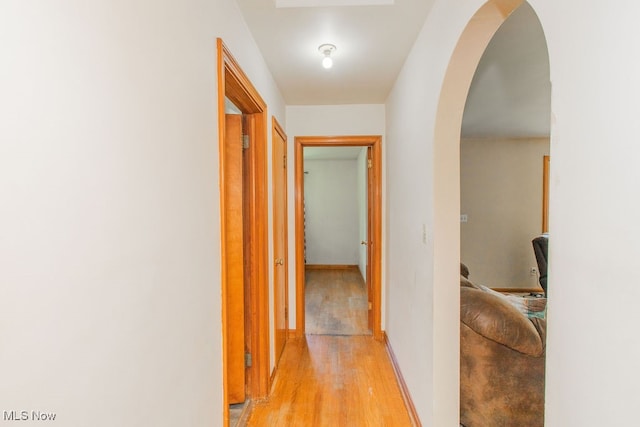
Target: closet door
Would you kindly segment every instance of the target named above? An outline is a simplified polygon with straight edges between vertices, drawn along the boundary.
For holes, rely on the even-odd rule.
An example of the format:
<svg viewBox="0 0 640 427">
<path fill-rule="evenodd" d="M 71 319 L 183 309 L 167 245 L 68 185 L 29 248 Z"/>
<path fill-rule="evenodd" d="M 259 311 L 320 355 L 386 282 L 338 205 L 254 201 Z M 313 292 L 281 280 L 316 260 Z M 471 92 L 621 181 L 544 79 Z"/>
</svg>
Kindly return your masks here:
<svg viewBox="0 0 640 427">
<path fill-rule="evenodd" d="M 273 209 L 274 251 L 274 323 L 275 363 L 277 364 L 286 342 L 288 327 L 288 303 L 287 274 L 288 270 L 287 253 L 287 181 L 287 158 L 286 135 L 274 118 L 272 135 L 273 163 Z"/>
<path fill-rule="evenodd" d="M 224 188 L 225 206 L 228 213 L 224 219 L 227 230 L 233 230 L 232 234 L 225 236 L 226 302 L 226 318 L 227 338 L 226 355 L 228 398 L 229 404 L 242 403 L 245 399 L 245 357 L 244 274 L 244 239 L 243 235 L 244 221 L 243 180 L 242 123 L 242 115 L 226 115 L 224 154 L 225 162 L 224 167 L 225 177 Z"/>
</svg>

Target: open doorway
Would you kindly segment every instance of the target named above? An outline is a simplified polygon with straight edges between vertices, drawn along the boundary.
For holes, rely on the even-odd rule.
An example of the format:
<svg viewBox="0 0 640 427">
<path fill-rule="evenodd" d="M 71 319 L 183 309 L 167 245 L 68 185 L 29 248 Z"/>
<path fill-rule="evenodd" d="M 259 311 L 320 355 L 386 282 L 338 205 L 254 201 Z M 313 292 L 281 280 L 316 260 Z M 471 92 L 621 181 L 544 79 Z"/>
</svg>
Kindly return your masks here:
<svg viewBox="0 0 640 427">
<path fill-rule="evenodd" d="M 218 38 L 218 101 L 219 123 L 221 230 L 221 269 L 223 369 L 223 396 L 224 400 L 223 425 L 228 427 L 230 420 L 230 405 L 243 403 L 266 397 L 269 389 L 268 255 L 267 225 L 267 166 L 266 105 L 222 41 Z"/>
<path fill-rule="evenodd" d="M 305 297 L 305 333 L 317 335 L 364 335 L 371 334 L 368 311 L 369 294 L 366 284 L 368 261 L 368 243 L 367 186 L 369 147 L 307 147 L 303 149 L 304 187 Z"/>
<path fill-rule="evenodd" d="M 315 262 L 316 270 L 342 270 L 343 277 L 351 270 L 363 276 L 367 292 L 366 311 L 367 330 L 371 332 L 375 338 L 382 339 L 381 322 L 381 283 L 381 136 L 347 136 L 343 137 L 295 137 L 295 177 L 296 255 L 296 332 L 301 335 L 307 332 L 306 320 L 305 297 L 307 265 L 309 261 Z M 356 264 L 346 264 L 332 263 L 332 250 L 321 245 L 316 253 L 306 254 L 305 231 L 305 176 L 312 176 L 312 179 L 318 179 L 322 166 L 314 172 L 307 170 L 310 174 L 305 175 L 304 149 L 321 148 L 353 147 L 356 158 L 354 162 L 355 167 L 359 156 L 365 167 L 366 181 L 366 220 L 362 222 L 366 228 L 366 233 L 362 233 L 360 226 L 356 222 L 341 232 L 344 234 L 348 233 L 351 238 L 350 250 L 355 253 Z M 363 248 L 355 249 L 359 244 Z"/>
<path fill-rule="evenodd" d="M 544 174 L 543 159 L 548 158 L 550 147 L 550 97 L 549 62 L 545 38 L 536 14 L 527 3 L 523 3 L 506 20 L 495 33 L 481 57 L 470 87 L 462 120 L 460 147 L 461 259 L 469 269 L 475 282 L 503 292 L 540 292 L 539 271 L 532 243 L 545 229 L 543 178 Z"/>
</svg>

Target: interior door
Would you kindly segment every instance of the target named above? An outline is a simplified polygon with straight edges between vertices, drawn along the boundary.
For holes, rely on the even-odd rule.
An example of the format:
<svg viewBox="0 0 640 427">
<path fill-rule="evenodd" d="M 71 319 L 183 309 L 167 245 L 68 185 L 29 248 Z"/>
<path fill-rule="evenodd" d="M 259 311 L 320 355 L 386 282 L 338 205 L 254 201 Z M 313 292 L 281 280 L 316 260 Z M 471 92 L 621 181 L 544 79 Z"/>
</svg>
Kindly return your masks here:
<svg viewBox="0 0 640 427">
<path fill-rule="evenodd" d="M 227 336 L 226 355 L 228 404 L 245 402 L 245 357 L 244 274 L 244 248 L 243 167 L 242 138 L 242 115 L 226 115 L 224 154 L 224 188 L 226 213 L 225 218 L 226 230 L 231 231 L 225 236 L 226 300 L 226 320 Z"/>
<path fill-rule="evenodd" d="M 374 320 L 373 311 L 373 301 L 372 272 L 372 251 L 373 245 L 378 243 L 373 241 L 374 232 L 373 227 L 373 206 L 374 196 L 373 192 L 375 188 L 373 162 L 373 151 L 370 145 L 367 149 L 367 223 L 367 243 L 366 266 L 366 283 L 368 306 L 368 330 L 373 331 Z"/>
<path fill-rule="evenodd" d="M 287 157 L 286 136 L 276 120 L 274 118 L 272 143 L 273 155 L 273 201 L 274 253 L 274 299 L 275 355 L 277 364 L 285 344 L 288 326 L 287 251 L 287 184 L 286 180 L 287 174 Z"/>
</svg>

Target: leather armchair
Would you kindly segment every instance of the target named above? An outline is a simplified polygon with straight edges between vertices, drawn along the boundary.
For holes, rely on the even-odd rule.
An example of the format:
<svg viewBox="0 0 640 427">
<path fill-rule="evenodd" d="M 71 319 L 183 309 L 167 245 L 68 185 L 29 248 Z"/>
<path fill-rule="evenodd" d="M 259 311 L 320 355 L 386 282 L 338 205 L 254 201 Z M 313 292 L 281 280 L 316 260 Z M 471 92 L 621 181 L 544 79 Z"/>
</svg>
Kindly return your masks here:
<svg viewBox="0 0 640 427">
<path fill-rule="evenodd" d="M 461 306 L 460 423 L 466 427 L 542 427 L 544 423 L 544 397 L 546 320 L 535 318 L 531 319 L 517 309 L 505 299 L 477 288 L 466 280 L 461 279 Z"/>
</svg>

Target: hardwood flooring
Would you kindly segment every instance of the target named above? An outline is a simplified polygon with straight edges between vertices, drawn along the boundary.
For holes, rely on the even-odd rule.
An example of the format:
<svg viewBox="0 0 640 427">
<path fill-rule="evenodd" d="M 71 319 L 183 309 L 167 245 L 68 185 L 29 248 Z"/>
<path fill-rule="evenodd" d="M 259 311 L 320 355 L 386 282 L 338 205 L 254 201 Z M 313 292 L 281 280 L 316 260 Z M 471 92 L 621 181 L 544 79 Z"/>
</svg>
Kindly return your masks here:
<svg viewBox="0 0 640 427">
<path fill-rule="evenodd" d="M 305 329 L 307 334 L 338 335 L 358 335 L 368 334 L 372 333 L 368 328 L 368 303 L 366 289 L 366 285 L 358 268 L 354 266 L 353 268 L 331 269 L 307 269 L 305 276 Z"/>
<path fill-rule="evenodd" d="M 305 310 L 307 336 L 290 339 L 286 344 L 267 400 L 254 402 L 246 426 L 261 427 L 404 427 L 412 424 L 384 344 L 373 339 L 367 327 L 367 299 L 365 283 L 357 269 L 338 269 L 334 270 L 308 270 L 306 276 Z"/>
<path fill-rule="evenodd" d="M 308 335 L 304 337 L 287 341 L 272 388 L 269 400 L 255 403 L 246 425 L 260 427 L 292 426 L 299 427 L 365 427 L 400 427 L 412 425 L 384 345 L 369 336 L 338 336 Z"/>
</svg>

